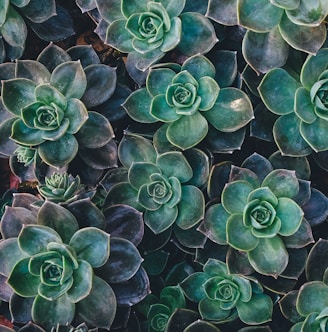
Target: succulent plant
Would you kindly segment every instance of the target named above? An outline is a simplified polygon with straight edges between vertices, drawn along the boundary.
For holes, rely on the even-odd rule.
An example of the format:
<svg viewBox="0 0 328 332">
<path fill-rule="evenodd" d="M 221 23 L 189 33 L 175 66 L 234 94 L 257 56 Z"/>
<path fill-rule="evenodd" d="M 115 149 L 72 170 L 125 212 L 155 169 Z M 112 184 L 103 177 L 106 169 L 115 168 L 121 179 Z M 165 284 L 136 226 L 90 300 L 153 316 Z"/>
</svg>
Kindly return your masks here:
<svg viewBox="0 0 328 332">
<path fill-rule="evenodd" d="M 4 0 L 1 5 L 0 12 L 0 63 L 7 59 L 14 60 L 20 58 L 23 54 L 28 33 L 27 26 L 31 27 L 40 38 L 47 41 L 58 41 L 66 38 L 74 34 L 73 26 L 73 22 L 67 10 L 60 6 L 56 6 L 56 0 L 47 1 L 29 0 Z"/>
<path fill-rule="evenodd" d="M 100 327 L 109 328 L 109 320 L 114 318 L 116 305 L 118 311 L 126 310 L 143 299 L 149 292 L 149 280 L 141 264 L 143 260 L 136 246 L 140 243 L 143 236 L 144 226 L 141 213 L 129 206 L 121 205 L 108 208 L 103 213 L 91 202 L 91 198 L 86 196 L 73 201 L 67 202 L 62 206 L 48 200 L 41 202 L 39 197 L 25 193 L 17 193 L 14 197 L 12 206 L 6 207 L 0 226 L 2 238 L 9 243 L 15 241 L 26 226 L 39 226 L 49 228 L 61 236 L 64 246 L 68 246 L 71 237 L 80 230 L 86 230 L 90 229 L 110 237 L 110 255 L 107 261 L 100 267 L 93 268 L 93 279 L 100 280 L 99 293 L 103 288 L 102 284 L 110 285 L 112 294 L 107 292 L 99 294 L 96 285 L 89 298 L 95 300 L 98 305 L 94 304 L 92 310 L 88 309 L 87 297 L 76 305 L 73 324 L 84 322 L 90 327 Z M 26 322 L 31 320 L 31 310 L 33 297 L 25 298 L 16 295 L 6 283 L 8 276 L 0 272 L 1 287 L 4 291 L 0 297 L 4 301 L 10 303 L 15 309 L 11 310 L 11 319 L 15 322 Z M 129 310 L 121 317 L 115 318 L 115 326 L 124 326 L 129 316 Z M 105 253 L 100 246 L 92 259 L 101 258 Z M 0 250 L 1 259 L 7 260 L 7 250 Z M 94 238 L 91 236 L 83 242 L 87 247 L 89 242 Z M 98 301 L 99 297 L 105 296 L 106 300 Z M 67 322 L 58 321 L 63 325 Z"/>
<path fill-rule="evenodd" d="M 103 1 L 96 1 L 98 10 L 100 14 L 101 19 L 96 30 L 99 35 L 105 37 L 105 42 L 121 52 L 128 53 L 128 62 L 127 69 L 145 71 L 148 67 L 162 59 L 166 53 L 175 49 L 188 56 L 200 53 L 206 53 L 215 45 L 217 39 L 213 25 L 204 15 L 198 12 L 184 12 L 186 0 L 174 1 L 145 1 L 141 3 L 137 1 L 130 1 L 122 0 L 118 3 Z"/>
<path fill-rule="evenodd" d="M 328 92 L 328 62 L 327 57 L 328 53 L 328 49 L 324 48 L 317 52 L 317 56 L 309 55 L 304 63 L 298 80 L 286 70 L 281 68 L 277 68 L 269 71 L 263 78 L 258 89 L 261 97 L 266 106 L 270 111 L 278 116 L 273 128 L 273 135 L 276 143 L 283 154 L 291 156 L 304 156 L 314 152 L 328 151 L 328 143 L 325 133 L 327 126 L 327 122 L 326 113 L 328 105 L 327 90 Z"/>
<path fill-rule="evenodd" d="M 48 200 L 58 203 L 63 202 L 67 203 L 72 200 L 76 199 L 83 189 L 83 185 L 81 184 L 79 176 L 74 177 L 70 174 L 64 173 L 62 174 L 54 172 L 50 177 L 45 177 L 45 184 L 38 184 L 37 188 L 42 197 Z"/>
<path fill-rule="evenodd" d="M 121 141 L 119 147 L 119 159 L 127 171 L 126 176 L 123 178 L 109 190 L 105 205 L 109 205 L 122 203 L 127 204 L 136 208 L 144 213 L 144 223 L 156 234 L 163 232 L 169 228 L 175 223 L 179 227 L 184 230 L 189 229 L 197 224 L 202 219 L 205 206 L 205 202 L 202 191 L 196 186 L 188 183 L 193 177 L 193 169 L 184 155 L 178 151 L 170 151 L 162 154 L 158 154 L 150 141 L 140 136 L 131 134 L 126 136 Z M 193 207 L 189 204 L 193 201 Z"/>
<path fill-rule="evenodd" d="M 77 46 L 65 51 L 51 44 L 42 51 L 37 60 L 19 60 L 14 64 L 3 64 L 3 75 L 8 78 L 2 83 L 2 101 L 9 116 L 1 124 L 0 134 L 3 141 L 1 154 L 13 159 L 12 164 L 19 162 L 36 167 L 35 163 L 40 159 L 44 163 L 58 168 L 67 166 L 78 154 L 88 166 L 102 170 L 116 164 L 115 152 L 116 146 L 113 140 L 114 134 L 110 122 L 98 111 L 88 111 L 88 108 L 100 108 L 114 93 L 116 85 L 116 74 L 115 69 L 99 63 L 99 59 L 94 51 L 88 46 Z M 101 154 L 102 150 L 114 150 L 112 154 L 105 153 Z M 89 158 L 92 153 L 95 158 Z M 12 73 L 15 66 L 15 74 Z"/>
<path fill-rule="evenodd" d="M 224 25 L 240 25 L 246 29 L 246 33 L 242 43 L 242 52 L 245 59 L 255 71 L 264 73 L 275 67 L 281 67 L 286 63 L 289 53 L 289 46 L 295 49 L 311 54 L 316 54 L 324 43 L 327 35 L 325 24 L 325 19 L 328 14 L 328 4 L 323 0 L 302 0 L 298 1 L 263 0 L 259 1 L 251 0 L 234 0 L 230 1 L 216 0 L 210 0 L 206 16 Z"/>
<path fill-rule="evenodd" d="M 254 278 L 240 275 L 230 274 L 225 263 L 215 259 L 209 259 L 203 267 L 203 272 L 196 272 L 192 274 L 185 279 L 180 284 L 187 298 L 192 301 L 198 303 L 198 309 L 202 319 L 214 322 L 223 322 L 236 319 L 238 317 L 247 324 L 252 325 L 261 324 L 270 320 L 272 315 L 273 305 L 271 298 L 267 295 L 263 293 L 263 289 L 260 283 Z"/>
<path fill-rule="evenodd" d="M 176 309 L 181 308 L 185 308 L 186 304 L 185 298 L 181 288 L 178 284 L 177 286 L 167 286 L 162 289 L 158 297 L 153 294 L 150 294 L 142 301 L 136 306 L 136 309 L 147 318 L 146 323 L 148 332 L 159 332 L 166 331 L 167 324 L 171 316 Z"/>
<path fill-rule="evenodd" d="M 213 167 L 208 185 L 208 193 L 214 202 L 207 209 L 204 221 L 199 228 L 206 235 L 213 241 L 221 245 L 227 245 L 238 252 L 245 254 L 245 261 L 258 273 L 275 277 L 289 275 L 290 269 L 284 270 L 295 260 L 301 269 L 299 273 L 304 270 L 305 260 L 302 264 L 299 260 L 302 254 L 295 257 L 290 253 L 290 249 L 298 250 L 313 242 L 311 227 L 321 224 L 326 219 L 327 207 L 327 199 L 321 192 L 310 188 L 310 183 L 306 180 L 298 179 L 294 170 L 288 168 L 288 158 L 275 153 L 267 159 L 257 154 L 252 155 L 244 161 L 241 168 L 227 163 L 222 163 Z M 304 178 L 309 177 L 307 161 L 300 158 L 297 173 Z M 218 203 L 215 200 L 220 198 L 222 202 Z M 292 158 L 290 162 L 296 165 Z"/>
<path fill-rule="evenodd" d="M 123 105 L 130 117 L 141 123 L 151 123 L 159 121 L 166 124 L 163 128 L 167 139 L 171 144 L 183 150 L 196 146 L 206 137 L 209 131 L 209 123 L 216 131 L 227 133 L 235 132 L 252 120 L 253 116 L 252 104 L 245 93 L 239 89 L 231 87 L 220 88 L 215 78 L 216 70 L 213 64 L 203 55 L 195 55 L 190 57 L 180 66 L 174 63 L 151 67 L 146 80 L 146 86 L 131 93 Z"/>
<path fill-rule="evenodd" d="M 31 310 L 32 319 L 38 324 L 47 328 L 52 327 L 59 323 L 71 322 L 80 308 L 82 316 L 87 315 L 90 307 L 94 308 L 94 301 L 98 302 L 103 295 L 107 294 L 111 309 L 107 305 L 106 314 L 107 318 L 103 317 L 103 327 L 109 327 L 115 315 L 116 302 L 114 292 L 108 284 L 93 273 L 93 269 L 105 264 L 109 256 L 109 234 L 97 228 L 89 227 L 78 230 L 72 234 L 65 228 L 65 240 L 71 235 L 71 239 L 65 243 L 60 235 L 53 229 L 47 226 L 39 225 L 24 225 L 17 238 L 6 239 L 1 242 L 1 248 L 2 274 L 8 277 L 7 283 L 14 290 L 11 299 L 12 303 L 20 297 L 25 298 L 33 298 L 33 304 Z"/>
</svg>

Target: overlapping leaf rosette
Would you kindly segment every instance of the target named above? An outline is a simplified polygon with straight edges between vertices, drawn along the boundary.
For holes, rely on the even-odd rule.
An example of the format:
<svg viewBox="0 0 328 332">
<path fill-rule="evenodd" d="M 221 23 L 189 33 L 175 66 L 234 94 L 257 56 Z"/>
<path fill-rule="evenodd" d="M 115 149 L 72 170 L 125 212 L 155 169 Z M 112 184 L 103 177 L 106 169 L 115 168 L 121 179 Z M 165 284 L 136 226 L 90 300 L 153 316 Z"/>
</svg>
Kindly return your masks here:
<svg viewBox="0 0 328 332">
<path fill-rule="evenodd" d="M 173 1 L 174 0 L 156 1 L 130 1 L 122 0 L 118 2 L 114 1 L 103 1 L 97 0 L 96 2 L 100 18 L 96 31 L 105 42 L 114 48 L 124 53 L 128 53 L 127 62 L 127 69 L 132 77 L 138 79 L 137 71 L 146 71 L 152 64 L 156 63 L 172 50 L 177 50 L 187 56 L 206 53 L 211 50 L 217 41 L 215 30 L 210 20 L 203 15 L 201 11 L 197 11 L 197 7 L 205 7 L 199 1 L 194 4 L 194 10 L 186 12 L 185 7 L 187 8 L 185 0 Z"/>
<path fill-rule="evenodd" d="M 188 299 L 194 302 L 198 303 L 198 310 L 202 319 L 217 323 L 230 321 L 238 318 L 245 323 L 251 325 L 257 325 L 271 320 L 273 305 L 272 301 L 269 295 L 265 294 L 261 285 L 255 278 L 231 273 L 225 263 L 216 259 L 210 258 L 203 267 L 203 272 L 196 272 L 190 275 L 181 282 L 180 285 Z"/>
<path fill-rule="evenodd" d="M 85 169 L 91 168 L 97 174 L 108 168 L 116 165 L 116 145 L 113 139 L 114 133 L 111 124 L 105 115 L 107 111 L 107 102 L 114 94 L 116 87 L 116 70 L 109 66 L 101 64 L 95 51 L 90 46 L 76 46 L 65 51 L 51 43 L 42 51 L 37 60 L 19 60 L 15 63 L 5 63 L 1 65 L 2 87 L 1 103 L 3 112 L 1 113 L 2 121 L 0 128 L 1 142 L 1 156 L 10 157 L 11 168 L 22 178 L 27 172 L 25 166 L 37 167 L 40 163 L 57 168 L 67 168 L 71 161 L 78 156 Z M 39 173 L 47 173 L 40 170 Z"/>
<path fill-rule="evenodd" d="M 154 141 L 159 140 L 163 146 L 163 140 L 176 147 L 185 150 L 195 146 L 207 138 L 209 145 L 214 147 L 215 152 L 234 150 L 234 141 L 243 141 L 245 133 L 245 127 L 253 118 L 253 110 L 251 102 L 246 94 L 241 89 L 226 86 L 221 89 L 216 79 L 216 68 L 211 61 L 202 55 L 195 55 L 187 59 L 181 66 L 175 63 L 170 63 L 151 67 L 146 80 L 146 86 L 131 93 L 123 105 L 130 117 L 138 122 L 145 123 L 163 122 L 163 124 L 154 136 Z M 216 57 L 224 56 L 221 52 Z"/>
<path fill-rule="evenodd" d="M 328 242 L 326 239 L 320 238 L 310 250 L 305 269 L 306 281 L 302 284 L 298 290 L 293 290 L 284 295 L 279 302 L 280 309 L 284 316 L 292 322 L 293 324 L 289 331 L 291 332 L 304 331 L 324 331 L 327 329 L 328 319 L 327 307 L 328 309 L 327 296 L 328 289 L 327 282 L 327 273 L 328 263 L 326 255 L 326 251 L 328 247 Z"/>
<path fill-rule="evenodd" d="M 273 126 L 273 135 L 276 143 L 283 154 L 291 156 L 305 156 L 315 152 L 313 155 L 325 169 L 325 153 L 328 149 L 328 142 L 326 134 L 327 126 L 327 120 L 328 100 L 327 96 L 328 86 L 328 59 L 327 61 L 328 50 L 325 47 L 318 52 L 316 56 L 311 55 L 307 57 L 302 67 L 299 80 L 295 76 L 284 69 L 274 69 L 268 72 L 263 78 L 258 88 L 261 98 L 268 109 L 278 117 Z"/>
<path fill-rule="evenodd" d="M 141 136 L 127 132 L 119 144 L 119 159 L 123 166 L 115 170 L 109 170 L 108 176 L 112 179 L 108 191 L 104 207 L 122 203 L 129 205 L 143 212 L 144 221 L 153 234 L 160 234 L 173 228 L 176 236 L 182 240 L 189 235 L 182 235 L 196 232 L 197 226 L 204 216 L 205 200 L 201 188 L 206 182 L 209 169 L 209 161 L 207 156 L 200 150 L 191 151 L 187 158 L 181 151 L 171 151 L 160 154 L 156 151 L 151 141 Z"/>
<path fill-rule="evenodd" d="M 72 19 L 68 11 L 61 6 L 56 5 L 56 0 L 47 1 L 41 0 L 2 0 L 0 8 L 0 64 L 8 59 L 13 60 L 21 58 L 25 49 L 26 40 L 28 33 L 28 27 L 32 28 L 37 35 L 42 39 L 46 41 L 58 41 L 66 38 L 74 34 L 73 23 Z"/>
<path fill-rule="evenodd" d="M 322 0 L 262 0 L 258 1 L 254 0 L 234 0 L 230 1 L 218 0 L 210 0 L 206 16 L 224 25 L 232 26 L 239 25 L 245 28 L 246 32 L 242 44 L 242 52 L 245 59 L 255 71 L 264 73 L 275 67 L 281 67 L 286 63 L 289 53 L 290 46 L 295 49 L 311 54 L 316 54 L 324 43 L 327 35 L 325 20 L 328 14 L 328 5 L 326 1 Z"/>
<path fill-rule="evenodd" d="M 11 319 L 14 323 L 25 323 L 32 321 L 47 330 L 70 322 L 74 326 L 84 323 L 90 328 L 102 328 L 109 329 L 113 326 L 119 327 L 125 325 L 129 315 L 129 308 L 144 298 L 149 292 L 149 280 L 141 265 L 142 259 L 136 247 L 143 237 L 143 223 L 140 212 L 130 207 L 122 205 L 112 207 L 103 213 L 87 198 L 72 202 L 64 207 L 47 200 L 40 205 L 40 199 L 32 194 L 22 193 L 15 196 L 11 207 L 8 206 L 1 220 L 1 229 L 2 239 L 0 243 L 1 277 L 1 299 L 9 304 Z M 118 313 L 124 312 L 124 318 L 115 318 Z"/>
<path fill-rule="evenodd" d="M 323 223 L 327 215 L 327 197 L 320 191 L 311 187 L 308 179 L 310 175 L 309 165 L 306 158 L 294 158 L 282 157 L 278 151 L 267 159 L 256 153 L 247 158 L 240 167 L 234 165 L 229 162 L 225 162 L 215 165 L 212 169 L 208 185 L 208 191 L 211 201 L 206 211 L 204 221 L 199 228 L 214 243 L 228 247 L 226 258 L 229 268 L 233 271 L 248 274 L 258 272 L 262 284 L 279 293 L 293 287 L 304 269 L 307 253 L 306 246 L 314 242 L 311 227 L 317 226 Z M 276 285 L 274 278 L 280 280 Z"/>
</svg>

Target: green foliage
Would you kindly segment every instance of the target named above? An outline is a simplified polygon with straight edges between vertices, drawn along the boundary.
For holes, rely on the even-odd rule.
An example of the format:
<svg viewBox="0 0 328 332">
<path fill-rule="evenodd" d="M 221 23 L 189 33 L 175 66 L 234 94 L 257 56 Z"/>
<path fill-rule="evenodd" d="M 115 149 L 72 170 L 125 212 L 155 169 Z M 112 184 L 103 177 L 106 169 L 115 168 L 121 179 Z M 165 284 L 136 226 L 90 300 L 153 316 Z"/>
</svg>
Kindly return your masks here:
<svg viewBox="0 0 328 332">
<path fill-rule="evenodd" d="M 225 263 L 215 259 L 209 259 L 205 264 L 203 268 L 203 272 L 195 272 L 182 281 L 180 285 L 188 299 L 198 303 L 199 312 L 202 318 L 214 322 L 225 322 L 236 319 L 238 317 L 244 322 L 250 325 L 264 323 L 271 319 L 273 304 L 269 296 L 263 293 L 263 289 L 256 279 L 251 278 L 238 275 L 230 274 Z"/>
<path fill-rule="evenodd" d="M 274 125 L 273 130 L 273 134 L 276 142 L 281 152 L 286 155 L 293 156 L 303 156 L 315 152 L 327 151 L 328 145 L 325 133 L 327 125 L 326 110 L 327 112 L 327 70 L 328 66 L 327 57 L 327 49 L 323 48 L 318 52 L 316 56 L 311 55 L 307 57 L 302 67 L 300 75 L 300 80 L 296 81 L 285 69 L 278 68 L 270 70 L 263 78 L 259 86 L 259 92 L 263 101 L 269 110 L 279 116 Z"/>
</svg>

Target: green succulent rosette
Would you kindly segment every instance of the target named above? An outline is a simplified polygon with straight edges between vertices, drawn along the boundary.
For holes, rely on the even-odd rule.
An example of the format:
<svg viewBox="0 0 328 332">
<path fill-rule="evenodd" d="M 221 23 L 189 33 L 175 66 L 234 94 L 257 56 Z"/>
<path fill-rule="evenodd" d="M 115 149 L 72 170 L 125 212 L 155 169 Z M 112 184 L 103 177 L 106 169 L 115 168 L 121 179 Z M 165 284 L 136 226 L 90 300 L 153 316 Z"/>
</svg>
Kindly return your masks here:
<svg viewBox="0 0 328 332">
<path fill-rule="evenodd" d="M 224 262 L 211 258 L 203 265 L 203 272 L 196 272 L 191 274 L 180 283 L 182 289 L 189 300 L 198 303 L 198 309 L 202 319 L 217 323 L 230 321 L 238 318 L 245 323 L 251 325 L 257 325 L 271 320 L 273 305 L 271 298 L 266 294 L 263 293 L 263 289 L 261 285 L 255 278 L 229 273 L 228 268 Z"/>
<path fill-rule="evenodd" d="M 82 101 L 80 100 L 86 90 L 87 82 L 86 76 L 80 63 L 76 61 L 70 61 L 60 65 L 51 73 L 40 63 L 34 62 L 37 72 L 40 76 L 38 82 L 30 78 L 17 77 L 3 82 L 2 87 L 2 101 L 5 107 L 13 116 L 10 121 L 12 129 L 11 138 L 17 144 L 28 147 L 36 147 L 41 158 L 47 163 L 54 166 L 62 166 L 69 163 L 76 155 L 78 150 L 78 142 L 74 135 L 78 132 L 88 119 L 88 112 Z"/>
<path fill-rule="evenodd" d="M 92 303 L 99 300 L 105 293 L 112 306 L 110 310 L 106 309 L 106 318 L 98 316 L 100 326 L 107 328 L 111 325 L 116 312 L 116 302 L 114 293 L 110 286 L 103 280 L 95 275 L 93 270 L 102 266 L 106 263 L 109 257 L 109 234 L 95 227 L 87 227 L 76 231 L 66 243 L 60 235 L 52 228 L 42 225 L 29 224 L 23 226 L 17 237 L 1 241 L 0 255 L 1 259 L 1 274 L 7 277 L 7 283 L 13 291 L 10 301 L 11 305 L 17 305 L 21 298 L 32 299 L 31 320 L 47 329 L 54 327 L 58 324 L 64 324 L 72 322 L 78 311 L 84 316 Z M 72 232 L 73 226 L 66 227 L 66 240 Z"/>
<path fill-rule="evenodd" d="M 156 234 L 161 233 L 170 228 L 174 224 L 184 231 L 190 229 L 200 222 L 203 217 L 205 206 L 205 200 L 202 191 L 198 188 L 197 177 L 202 178 L 208 167 L 206 163 L 198 166 L 205 168 L 193 169 L 186 157 L 179 151 L 171 151 L 160 154 L 157 153 L 151 141 L 138 135 L 130 134 L 124 137 L 120 143 L 119 148 L 119 158 L 125 169 L 125 173 L 118 180 L 109 190 L 106 199 L 105 206 L 123 203 L 131 206 L 143 212 L 144 220 L 145 224 Z M 199 170 L 199 174 L 194 174 L 195 169 Z"/>
<path fill-rule="evenodd" d="M 81 183 L 79 176 L 74 177 L 70 174 L 64 173 L 63 174 L 54 172 L 50 177 L 45 177 L 45 184 L 38 184 L 37 188 L 40 194 L 46 199 L 53 202 L 60 203 L 68 203 L 71 201 L 75 200 L 84 189 L 84 187 Z"/>
<path fill-rule="evenodd" d="M 251 0 L 235 0 L 231 1 L 219 0 L 209 0 L 207 16 L 219 23 L 230 26 L 239 25 L 246 28 L 246 33 L 242 43 L 242 52 L 245 59 L 248 63 L 255 71 L 264 73 L 273 68 L 280 67 L 286 63 L 289 53 L 289 47 L 311 54 L 316 54 L 324 43 L 327 35 L 327 31 L 324 23 L 328 13 L 328 3 L 324 0 Z"/>
<path fill-rule="evenodd" d="M 283 169 L 274 169 L 260 180 L 253 172 L 242 172 L 240 178 L 226 183 L 221 196 L 221 202 L 210 207 L 205 220 L 206 228 L 213 231 L 218 241 L 246 254 L 247 260 L 254 270 L 261 274 L 272 276 L 276 278 L 283 273 L 289 261 L 289 254 L 286 248 L 285 240 L 297 233 L 303 221 L 304 212 L 295 199 L 299 193 L 300 185 L 294 171 Z M 297 240 L 291 247 L 298 247 Z"/>
<path fill-rule="evenodd" d="M 303 156 L 308 155 L 313 152 L 323 152 L 328 150 L 328 142 L 326 133 L 328 126 L 327 118 L 328 104 L 328 50 L 324 48 L 318 52 L 316 56 L 312 55 L 308 56 L 302 67 L 299 81 L 294 78 L 287 70 L 279 68 L 269 71 L 263 78 L 258 89 L 263 102 L 270 111 L 278 116 L 273 128 L 273 135 L 276 143 L 283 154 L 290 156 Z"/>
<path fill-rule="evenodd" d="M 177 286 L 169 286 L 163 287 L 160 292 L 159 297 L 153 294 L 149 294 L 144 300 L 139 303 L 136 307 L 137 312 L 143 315 L 146 319 L 145 324 L 148 328 L 148 332 L 161 332 L 166 330 L 168 322 L 172 314 L 178 309 L 185 308 L 186 306 L 186 302 L 184 294 L 180 286 L 176 285 Z"/>
<path fill-rule="evenodd" d="M 146 81 L 146 86 L 131 93 L 123 105 L 130 117 L 136 121 L 143 123 L 163 122 L 163 126 L 157 134 L 164 131 L 167 140 L 174 146 L 184 150 L 194 147 L 205 139 L 211 126 L 215 132 L 230 134 L 236 132 L 253 119 L 253 110 L 251 102 L 245 93 L 239 89 L 231 87 L 225 87 L 221 89 L 216 80 L 216 67 L 204 56 L 199 54 L 188 58 L 182 65 L 173 64 L 159 65 L 150 68 Z"/>
<path fill-rule="evenodd" d="M 116 145 L 113 141 L 114 133 L 109 120 L 101 113 L 105 106 L 107 110 L 111 108 L 104 105 L 115 92 L 116 84 L 116 72 L 114 68 L 101 64 L 95 51 L 87 46 L 75 46 L 66 51 L 51 43 L 41 51 L 37 60 L 18 60 L 14 63 L 1 63 L 1 76 L 3 80 L 1 94 L 1 106 L 3 110 L 3 120 L 0 125 L 0 135 L 2 143 L 0 148 L 0 152 L 3 157 L 9 157 L 11 169 L 22 181 L 27 180 L 25 176 L 29 173 L 37 177 L 39 173 L 47 173 L 39 170 L 41 164 L 64 169 L 78 155 L 85 167 L 97 169 L 104 169 L 116 164 L 117 159 L 115 153 Z M 109 155 L 101 154 L 102 149 L 114 151 Z M 91 150 L 97 157 L 90 158 Z"/>
<path fill-rule="evenodd" d="M 143 71 L 153 64 L 159 61 L 168 52 L 177 48 L 186 55 L 191 55 L 208 52 L 213 47 L 217 40 L 214 28 L 210 21 L 203 15 L 197 12 L 183 12 L 185 7 L 185 0 L 175 1 L 171 0 L 167 1 L 132 1 L 122 0 L 118 2 L 112 1 L 96 1 L 98 10 L 100 14 L 101 19 L 96 30 L 100 36 L 105 35 L 105 42 L 114 48 L 124 53 L 128 53 L 128 62 L 134 66 L 139 70 Z M 106 30 L 105 34 L 102 30 Z M 189 43 L 192 39 L 193 43 Z"/>
</svg>

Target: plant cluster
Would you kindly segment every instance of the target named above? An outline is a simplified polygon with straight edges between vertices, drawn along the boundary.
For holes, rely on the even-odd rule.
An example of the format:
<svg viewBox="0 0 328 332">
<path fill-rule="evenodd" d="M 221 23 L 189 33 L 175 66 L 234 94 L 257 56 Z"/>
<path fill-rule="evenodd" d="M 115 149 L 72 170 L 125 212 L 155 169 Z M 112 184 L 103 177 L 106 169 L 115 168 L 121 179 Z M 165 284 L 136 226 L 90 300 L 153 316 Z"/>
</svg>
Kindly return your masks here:
<svg viewBox="0 0 328 332">
<path fill-rule="evenodd" d="M 2 0 L 0 10 L 0 158 L 5 161 L 0 184 L 0 332 L 106 332 L 322 332 L 328 329 L 328 198 L 327 181 L 328 161 L 328 44 L 327 33 L 328 1 L 323 0 L 76 0 L 68 3 L 62 0 Z"/>
</svg>

